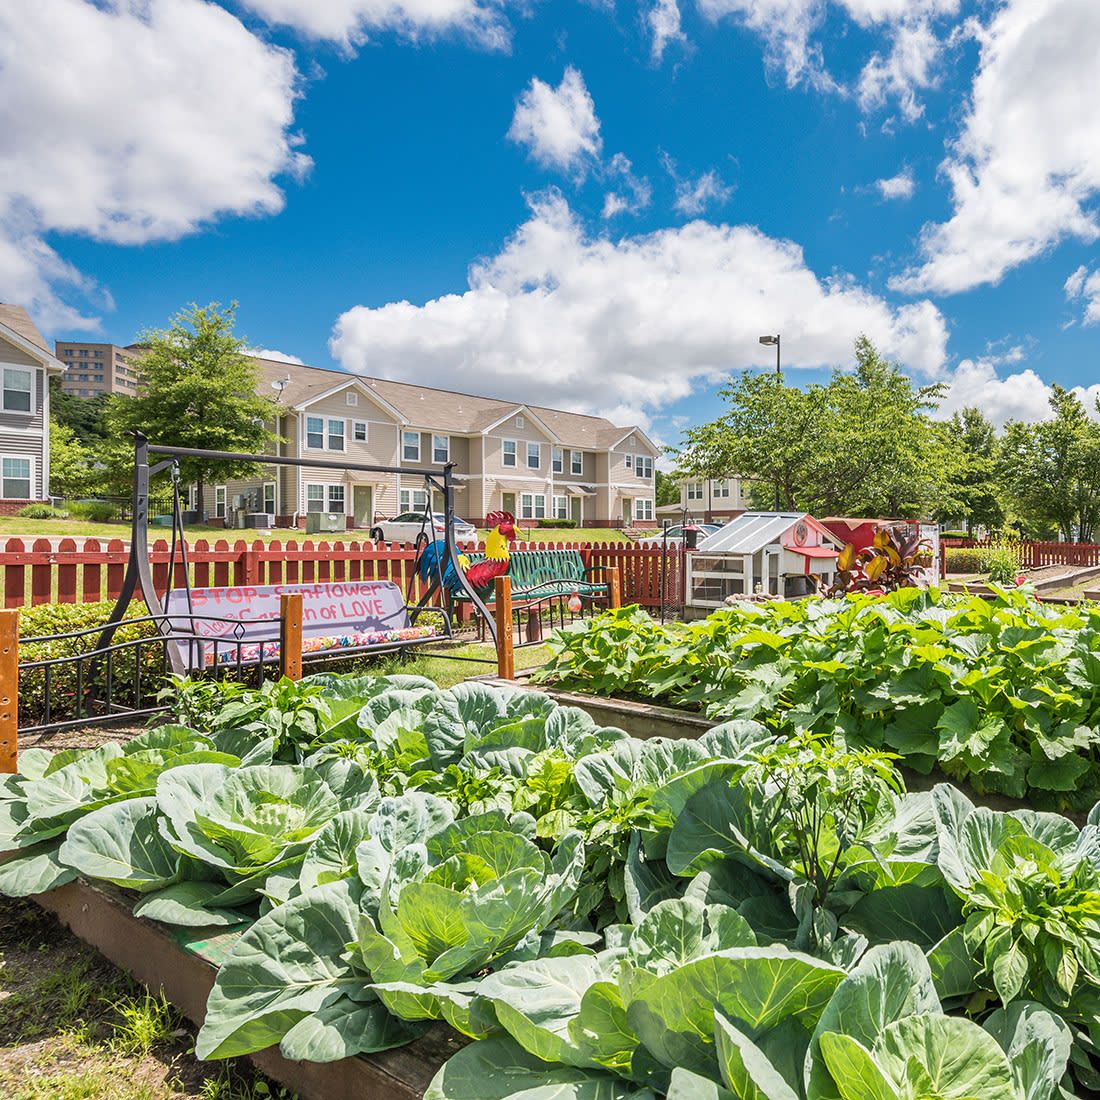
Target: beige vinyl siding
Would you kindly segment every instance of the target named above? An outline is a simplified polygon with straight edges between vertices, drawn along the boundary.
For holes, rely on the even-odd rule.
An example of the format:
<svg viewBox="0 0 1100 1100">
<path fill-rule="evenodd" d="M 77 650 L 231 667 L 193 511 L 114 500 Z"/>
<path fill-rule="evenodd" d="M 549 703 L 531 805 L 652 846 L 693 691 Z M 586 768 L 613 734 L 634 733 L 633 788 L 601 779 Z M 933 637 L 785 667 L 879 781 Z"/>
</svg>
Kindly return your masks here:
<svg viewBox="0 0 1100 1100">
<path fill-rule="evenodd" d="M 551 469 L 551 448 L 556 443 L 533 420 L 528 414 L 523 416 L 525 422 L 523 427 L 518 426 L 516 416 L 494 428 L 485 437 L 485 472 L 487 476 L 510 475 L 533 477 L 537 473 L 527 467 L 527 442 L 537 442 L 542 446 L 541 463 L 537 476 L 549 478 Z M 517 441 L 516 467 L 505 466 L 503 462 L 503 443 L 505 439 Z"/>
<path fill-rule="evenodd" d="M 14 345 L 0 338 L 0 371 L 5 365 L 31 370 L 33 378 L 32 410 L 30 414 L 0 411 L 0 454 L 20 458 L 30 458 L 32 462 L 32 500 L 44 499 L 46 470 L 44 438 L 44 406 L 47 382 L 46 373 L 38 362 Z"/>
<path fill-rule="evenodd" d="M 553 473 L 554 483 L 571 484 L 592 483 L 597 477 L 597 455 L 589 451 L 584 451 L 578 448 L 563 447 L 563 473 Z M 576 475 L 572 471 L 572 454 L 578 451 L 582 454 L 582 473 Z"/>
</svg>

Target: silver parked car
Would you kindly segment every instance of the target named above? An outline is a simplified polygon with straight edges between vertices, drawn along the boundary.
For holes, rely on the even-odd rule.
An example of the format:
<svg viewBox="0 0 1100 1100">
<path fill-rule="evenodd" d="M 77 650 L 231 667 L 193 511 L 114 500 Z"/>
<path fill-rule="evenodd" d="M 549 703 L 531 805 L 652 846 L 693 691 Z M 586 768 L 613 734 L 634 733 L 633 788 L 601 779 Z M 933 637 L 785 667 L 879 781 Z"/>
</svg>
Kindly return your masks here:
<svg viewBox="0 0 1100 1100">
<path fill-rule="evenodd" d="M 370 532 L 371 538 L 377 541 L 417 544 L 444 538 L 446 520 L 442 513 L 427 514 L 412 511 L 401 513 L 390 519 L 376 522 Z M 456 542 L 477 542 L 477 530 L 471 523 L 455 517 L 454 530 Z"/>
<path fill-rule="evenodd" d="M 672 546 L 678 546 L 683 543 L 683 526 L 678 524 L 669 527 L 667 535 L 667 545 Z M 652 548 L 661 548 L 665 543 L 665 536 L 663 532 L 638 541 L 637 545 Z M 710 523 L 701 523 L 693 525 L 699 529 L 698 541 L 721 529 L 721 525 Z"/>
</svg>

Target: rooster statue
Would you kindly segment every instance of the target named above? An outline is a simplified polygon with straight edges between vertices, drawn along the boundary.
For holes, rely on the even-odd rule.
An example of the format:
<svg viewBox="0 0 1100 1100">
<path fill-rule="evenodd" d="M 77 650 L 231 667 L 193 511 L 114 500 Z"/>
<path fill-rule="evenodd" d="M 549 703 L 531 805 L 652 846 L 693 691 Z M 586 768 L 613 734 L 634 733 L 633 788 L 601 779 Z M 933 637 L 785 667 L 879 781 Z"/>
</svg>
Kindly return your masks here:
<svg viewBox="0 0 1100 1100">
<path fill-rule="evenodd" d="M 473 564 L 463 553 L 457 556 L 469 588 L 480 594 L 491 587 L 496 577 L 507 574 L 509 566 L 509 540 L 515 536 L 514 517 L 508 512 L 492 512 L 486 519 L 491 529 L 486 539 L 484 560 Z M 447 559 L 445 541 L 437 540 L 425 546 L 418 563 L 418 571 L 422 582 L 429 584 L 438 579 L 441 567 L 443 587 L 452 594 L 458 594 L 463 589 L 452 562 Z"/>
</svg>

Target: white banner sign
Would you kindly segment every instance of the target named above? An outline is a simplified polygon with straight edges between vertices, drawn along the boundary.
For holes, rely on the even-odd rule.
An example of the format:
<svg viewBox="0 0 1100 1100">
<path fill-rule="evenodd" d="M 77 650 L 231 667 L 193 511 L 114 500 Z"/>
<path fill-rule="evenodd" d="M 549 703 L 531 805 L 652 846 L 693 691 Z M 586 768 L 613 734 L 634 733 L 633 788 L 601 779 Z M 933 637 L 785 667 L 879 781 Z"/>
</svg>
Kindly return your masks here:
<svg viewBox="0 0 1100 1100">
<path fill-rule="evenodd" d="M 228 643 L 218 647 L 218 660 L 234 660 L 237 642 L 277 642 L 279 638 L 280 596 L 299 592 L 303 598 L 303 637 L 373 634 L 404 629 L 410 624 L 402 590 L 391 581 L 346 581 L 341 582 L 207 588 L 191 590 L 190 610 L 185 590 L 173 590 L 169 595 L 165 612 L 176 617 L 169 621 L 172 632 L 207 639 L 195 655 L 197 664 L 208 664 L 207 650 L 215 640 Z M 180 642 L 180 651 L 186 663 L 188 642 Z"/>
</svg>

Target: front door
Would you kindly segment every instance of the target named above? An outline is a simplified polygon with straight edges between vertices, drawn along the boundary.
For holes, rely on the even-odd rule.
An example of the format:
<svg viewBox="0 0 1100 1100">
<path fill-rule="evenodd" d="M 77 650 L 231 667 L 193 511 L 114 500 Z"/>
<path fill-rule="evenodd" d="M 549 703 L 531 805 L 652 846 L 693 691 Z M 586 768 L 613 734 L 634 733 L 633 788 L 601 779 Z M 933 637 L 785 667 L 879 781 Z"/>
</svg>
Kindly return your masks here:
<svg viewBox="0 0 1100 1100">
<path fill-rule="evenodd" d="M 622 504 L 622 510 L 624 525 L 628 527 L 632 525 L 632 508 L 633 502 L 631 498 L 624 498 Z"/>
<path fill-rule="evenodd" d="M 502 493 L 502 510 L 516 517 L 516 493 Z"/>
<path fill-rule="evenodd" d="M 357 485 L 353 489 L 353 499 L 354 523 L 357 528 L 363 528 L 370 527 L 373 521 L 373 494 L 371 486 Z"/>
<path fill-rule="evenodd" d="M 570 505 L 571 519 L 578 528 L 582 525 L 582 498 L 575 496 L 571 498 Z"/>
</svg>

